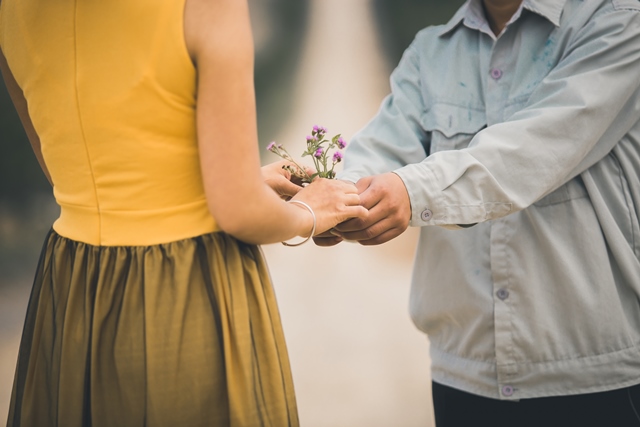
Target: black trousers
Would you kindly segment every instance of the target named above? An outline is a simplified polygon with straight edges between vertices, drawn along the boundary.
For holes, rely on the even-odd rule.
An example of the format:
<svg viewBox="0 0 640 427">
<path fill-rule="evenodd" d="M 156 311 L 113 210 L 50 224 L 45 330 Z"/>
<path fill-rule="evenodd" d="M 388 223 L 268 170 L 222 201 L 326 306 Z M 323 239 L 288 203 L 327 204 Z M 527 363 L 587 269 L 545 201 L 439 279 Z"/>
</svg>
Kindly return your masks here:
<svg viewBox="0 0 640 427">
<path fill-rule="evenodd" d="M 525 399 L 515 402 L 492 399 L 471 394 L 433 382 L 432 387 L 436 427 L 640 427 L 640 385 L 612 391 L 581 395 Z"/>
</svg>

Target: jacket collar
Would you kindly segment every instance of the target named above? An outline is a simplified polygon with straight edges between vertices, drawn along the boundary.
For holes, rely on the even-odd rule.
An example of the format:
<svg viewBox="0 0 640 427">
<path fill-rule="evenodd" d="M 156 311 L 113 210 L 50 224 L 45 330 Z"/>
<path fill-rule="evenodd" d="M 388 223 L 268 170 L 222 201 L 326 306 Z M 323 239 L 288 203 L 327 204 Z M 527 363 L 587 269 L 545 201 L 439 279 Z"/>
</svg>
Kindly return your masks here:
<svg viewBox="0 0 640 427">
<path fill-rule="evenodd" d="M 485 16 L 482 4 L 482 0 L 467 0 L 465 4 L 460 8 L 448 23 L 444 25 L 438 33 L 439 36 L 443 36 L 454 30 L 461 23 L 472 29 L 483 31 L 489 31 L 489 25 Z M 555 26 L 559 26 L 563 8 L 567 0 L 523 0 L 522 4 L 509 23 L 516 21 L 521 15 L 523 10 L 527 10 L 541 16 L 549 21 Z"/>
</svg>

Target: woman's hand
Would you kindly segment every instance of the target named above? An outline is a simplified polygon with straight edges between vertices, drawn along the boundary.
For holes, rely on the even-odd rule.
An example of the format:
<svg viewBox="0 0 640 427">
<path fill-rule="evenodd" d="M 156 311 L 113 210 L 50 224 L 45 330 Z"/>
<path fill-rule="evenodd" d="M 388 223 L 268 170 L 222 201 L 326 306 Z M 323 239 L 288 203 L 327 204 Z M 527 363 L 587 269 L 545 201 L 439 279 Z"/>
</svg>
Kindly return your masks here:
<svg viewBox="0 0 640 427">
<path fill-rule="evenodd" d="M 312 208 L 317 218 L 316 235 L 320 234 L 349 219 L 356 218 L 364 220 L 368 217 L 368 210 L 361 205 L 360 198 L 358 194 L 358 190 L 354 184 L 345 181 L 329 179 L 317 178 L 310 184 L 299 191 L 293 199 L 305 202 Z"/>
<path fill-rule="evenodd" d="M 263 166 L 261 169 L 262 176 L 265 183 L 277 194 L 284 200 L 288 200 L 299 192 L 302 188 L 300 180 L 291 174 L 291 172 L 283 167 L 289 165 L 293 166 L 293 163 L 283 160 Z"/>
</svg>

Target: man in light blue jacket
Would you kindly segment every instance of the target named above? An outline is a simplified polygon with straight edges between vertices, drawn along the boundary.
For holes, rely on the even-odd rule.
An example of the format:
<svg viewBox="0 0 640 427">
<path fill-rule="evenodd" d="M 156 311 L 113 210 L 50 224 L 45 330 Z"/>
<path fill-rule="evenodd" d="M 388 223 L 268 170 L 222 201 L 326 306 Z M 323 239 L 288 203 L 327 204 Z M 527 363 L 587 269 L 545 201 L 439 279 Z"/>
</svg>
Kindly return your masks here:
<svg viewBox="0 0 640 427">
<path fill-rule="evenodd" d="M 414 323 L 430 337 L 435 415 L 438 426 L 640 426 L 640 130 L 640 0 L 469 0 L 446 25 L 427 28 L 417 34 L 391 78 L 391 92 L 376 115 L 353 139 L 347 151 L 342 179 L 356 182 L 370 218 L 341 224 L 334 236 L 316 237 L 318 245 L 331 246 L 344 238 L 379 245 L 401 234 L 409 225 L 422 228 L 413 277 L 410 306 Z"/>
</svg>

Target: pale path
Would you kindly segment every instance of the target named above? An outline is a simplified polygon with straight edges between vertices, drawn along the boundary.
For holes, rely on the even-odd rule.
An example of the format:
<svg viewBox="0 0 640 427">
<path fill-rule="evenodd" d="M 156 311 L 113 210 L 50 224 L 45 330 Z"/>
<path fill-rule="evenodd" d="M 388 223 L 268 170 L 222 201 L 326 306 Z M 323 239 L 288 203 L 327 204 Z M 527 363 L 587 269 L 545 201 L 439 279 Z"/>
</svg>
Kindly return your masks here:
<svg viewBox="0 0 640 427">
<path fill-rule="evenodd" d="M 433 427 L 427 338 L 414 327 L 408 315 L 408 294 L 417 230 L 411 228 L 403 236 L 383 246 L 365 247 L 349 242 L 332 248 L 319 248 L 310 243 L 298 248 L 270 245 L 264 247 L 276 289 L 292 365 L 302 425 L 306 427 Z M 303 63 L 295 82 L 295 110 L 282 133 L 273 139 L 286 145 L 295 156 L 304 150 L 304 138 L 315 123 L 327 127 L 330 135 L 341 133 L 348 139 L 374 115 L 389 89 L 388 74 L 374 31 L 369 0 L 312 0 L 309 33 L 304 48 Z"/>
</svg>

